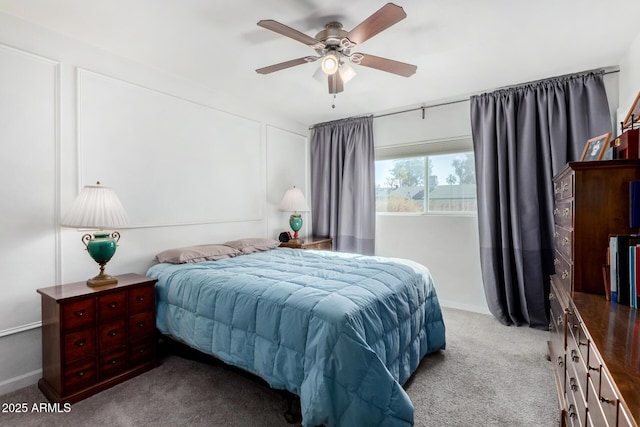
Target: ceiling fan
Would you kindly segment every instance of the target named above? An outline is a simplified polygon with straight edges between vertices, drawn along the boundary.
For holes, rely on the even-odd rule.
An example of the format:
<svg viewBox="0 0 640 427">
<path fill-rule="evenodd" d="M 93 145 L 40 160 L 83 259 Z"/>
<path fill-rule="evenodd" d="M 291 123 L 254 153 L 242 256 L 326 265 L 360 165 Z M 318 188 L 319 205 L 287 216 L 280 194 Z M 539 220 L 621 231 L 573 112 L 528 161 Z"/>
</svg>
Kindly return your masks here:
<svg viewBox="0 0 640 427">
<path fill-rule="evenodd" d="M 345 83 L 355 76 L 355 71 L 347 64 L 347 60 L 355 64 L 407 77 L 412 75 L 417 71 L 417 66 L 368 54 L 351 51 L 358 45 L 364 42 L 403 19 L 407 16 L 403 8 L 392 3 L 388 3 L 381 8 L 350 31 L 345 31 L 339 22 L 330 22 L 315 37 L 311 37 L 299 31 L 273 20 L 260 20 L 257 25 L 293 39 L 311 47 L 315 50 L 316 56 L 307 56 L 260 68 L 255 71 L 260 74 L 267 74 L 299 65 L 321 60 L 321 70 L 327 75 L 329 94 L 335 94 L 343 91 Z"/>
</svg>

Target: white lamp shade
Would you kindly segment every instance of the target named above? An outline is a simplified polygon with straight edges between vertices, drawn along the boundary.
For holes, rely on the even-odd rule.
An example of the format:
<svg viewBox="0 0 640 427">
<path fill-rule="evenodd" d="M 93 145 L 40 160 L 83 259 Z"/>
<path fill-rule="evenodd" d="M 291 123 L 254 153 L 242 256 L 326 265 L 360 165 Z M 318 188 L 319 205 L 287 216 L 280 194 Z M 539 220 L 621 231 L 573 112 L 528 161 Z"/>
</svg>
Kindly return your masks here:
<svg viewBox="0 0 640 427">
<path fill-rule="evenodd" d="M 111 229 L 126 225 L 128 221 L 126 212 L 117 195 L 111 188 L 102 186 L 98 183 L 94 186 L 85 186 L 74 201 L 72 206 L 62 219 L 61 224 L 64 227 L 83 229 Z"/>
<path fill-rule="evenodd" d="M 310 210 L 309 207 L 301 190 L 295 187 L 287 190 L 284 195 L 281 201 L 279 208 L 280 211 L 291 212 L 306 212 Z"/>
</svg>

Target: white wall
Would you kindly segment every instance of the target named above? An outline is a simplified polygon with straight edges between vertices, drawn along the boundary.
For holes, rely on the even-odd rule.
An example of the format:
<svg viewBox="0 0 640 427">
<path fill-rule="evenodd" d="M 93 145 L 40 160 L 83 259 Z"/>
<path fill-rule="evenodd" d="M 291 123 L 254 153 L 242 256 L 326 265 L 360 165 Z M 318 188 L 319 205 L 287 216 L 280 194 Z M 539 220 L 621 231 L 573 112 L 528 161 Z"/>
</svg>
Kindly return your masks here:
<svg viewBox="0 0 640 427">
<path fill-rule="evenodd" d="M 626 54 L 622 59 L 620 65 L 619 92 L 619 98 L 620 102 L 617 111 L 618 115 L 616 136 L 620 133 L 619 122 L 623 121 L 627 115 L 631 107 L 633 102 L 640 91 L 640 31 L 637 36 L 630 46 Z"/>
<path fill-rule="evenodd" d="M 484 294 L 480 266 L 477 215 L 448 215 L 434 214 L 410 216 L 389 214 L 378 214 L 376 218 L 376 254 L 379 255 L 412 259 L 428 267 L 432 273 L 441 305 L 478 312 L 489 313 Z M 469 101 L 464 101 L 426 109 L 426 114 L 423 120 L 421 110 L 379 117 L 374 120 L 374 134 L 376 147 L 385 147 L 415 143 L 447 140 L 471 135 Z"/>
<path fill-rule="evenodd" d="M 145 273 L 155 253 L 167 248 L 256 236 L 276 238 L 279 231 L 288 227 L 287 215 L 276 210 L 285 189 L 294 185 L 309 191 L 307 124 L 293 123 L 265 112 L 240 109 L 242 103 L 219 99 L 214 92 L 32 25 L 0 13 L 0 115 L 0 141 L 4 154 L 0 160 L 0 196 L 3 201 L 0 218 L 0 267 L 4 277 L 0 301 L 0 394 L 37 381 L 41 374 L 40 299 L 35 289 L 87 279 L 97 274 L 98 266 L 88 257 L 77 230 L 59 228 L 59 220 L 82 186 L 98 180 L 116 190 L 130 215 L 131 227 L 122 229 L 118 252 L 107 266 L 108 274 Z"/>
</svg>

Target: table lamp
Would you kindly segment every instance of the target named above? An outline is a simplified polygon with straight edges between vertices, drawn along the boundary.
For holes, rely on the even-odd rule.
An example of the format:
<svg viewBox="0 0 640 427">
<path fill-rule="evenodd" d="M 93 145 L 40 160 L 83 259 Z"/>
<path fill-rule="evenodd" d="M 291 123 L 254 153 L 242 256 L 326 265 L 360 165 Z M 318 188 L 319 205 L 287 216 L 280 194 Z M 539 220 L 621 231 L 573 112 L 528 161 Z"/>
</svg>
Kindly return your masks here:
<svg viewBox="0 0 640 427">
<path fill-rule="evenodd" d="M 116 231 L 104 231 L 125 225 L 127 221 L 127 215 L 118 197 L 112 189 L 101 186 L 99 181 L 95 186 L 85 186 L 74 201 L 71 207 L 61 221 L 61 226 L 65 227 L 88 230 L 93 229 L 99 230 L 92 233 L 83 234 L 82 241 L 89 254 L 100 266 L 100 271 L 98 275 L 87 281 L 87 286 L 94 287 L 117 284 L 117 278 L 104 274 L 105 266 L 115 253 L 120 234 Z"/>
<path fill-rule="evenodd" d="M 294 233 L 293 239 L 290 241 L 293 243 L 304 243 L 303 240 L 298 238 L 298 233 L 301 228 L 303 223 L 302 218 L 299 212 L 309 212 L 309 207 L 301 190 L 294 186 L 294 187 L 286 191 L 281 201 L 279 208 L 279 211 L 292 212 L 290 217 L 289 224 Z"/>
</svg>

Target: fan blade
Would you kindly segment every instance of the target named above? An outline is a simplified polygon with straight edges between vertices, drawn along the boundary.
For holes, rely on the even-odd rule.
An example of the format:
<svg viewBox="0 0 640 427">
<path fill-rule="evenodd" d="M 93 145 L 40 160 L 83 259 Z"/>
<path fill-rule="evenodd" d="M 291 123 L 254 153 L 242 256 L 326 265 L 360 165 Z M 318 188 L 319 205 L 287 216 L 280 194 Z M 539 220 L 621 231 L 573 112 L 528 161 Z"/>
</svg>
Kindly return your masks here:
<svg viewBox="0 0 640 427">
<path fill-rule="evenodd" d="M 361 56 L 361 59 L 352 62 L 367 67 L 372 68 L 407 77 L 409 77 L 415 73 L 417 69 L 417 66 L 368 54 L 354 53 L 353 57 Z"/>
<path fill-rule="evenodd" d="M 396 5 L 392 3 L 388 3 L 354 28 L 344 37 L 356 44 L 360 44 L 400 21 L 407 16 L 402 7 Z"/>
<path fill-rule="evenodd" d="M 295 66 L 315 61 L 318 57 L 302 57 L 304 58 L 299 58 L 287 61 L 269 66 L 257 69 L 256 72 L 260 74 L 267 74 L 278 71 Z"/>
<path fill-rule="evenodd" d="M 307 35 L 299 31 L 278 22 L 273 20 L 260 20 L 257 25 L 293 39 L 302 43 L 309 46 L 314 46 L 320 42 L 314 38 Z"/>
<path fill-rule="evenodd" d="M 343 91 L 344 87 L 342 79 L 338 72 L 328 76 L 329 93 L 331 94 L 335 94 Z"/>
</svg>

